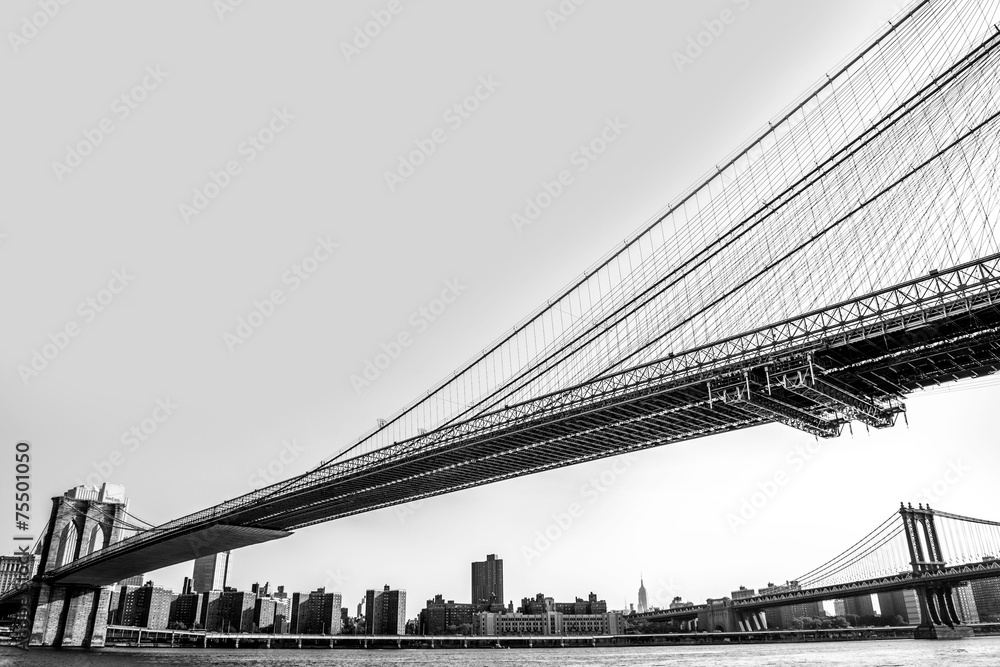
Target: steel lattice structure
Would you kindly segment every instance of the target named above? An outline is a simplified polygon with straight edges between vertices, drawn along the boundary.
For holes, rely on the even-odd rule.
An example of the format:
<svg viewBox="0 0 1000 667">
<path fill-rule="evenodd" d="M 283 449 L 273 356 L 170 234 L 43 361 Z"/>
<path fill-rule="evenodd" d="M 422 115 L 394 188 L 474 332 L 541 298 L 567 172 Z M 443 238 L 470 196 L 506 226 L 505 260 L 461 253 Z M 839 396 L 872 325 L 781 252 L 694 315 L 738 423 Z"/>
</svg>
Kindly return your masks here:
<svg viewBox="0 0 1000 667">
<path fill-rule="evenodd" d="M 1000 0 L 919 0 L 654 220 L 496 343 L 375 430 L 310 472 L 143 532 L 44 575 L 54 580 L 99 585 L 127 577 L 106 567 L 117 559 L 228 526 L 280 533 L 349 515 L 603 457 L 776 421 L 820 437 L 834 437 L 851 421 L 877 428 L 891 426 L 903 411 L 905 394 L 944 382 L 986 375 L 1000 370 L 1000 246 L 996 233 L 1000 188 L 995 187 L 1000 151 Z"/>
</svg>

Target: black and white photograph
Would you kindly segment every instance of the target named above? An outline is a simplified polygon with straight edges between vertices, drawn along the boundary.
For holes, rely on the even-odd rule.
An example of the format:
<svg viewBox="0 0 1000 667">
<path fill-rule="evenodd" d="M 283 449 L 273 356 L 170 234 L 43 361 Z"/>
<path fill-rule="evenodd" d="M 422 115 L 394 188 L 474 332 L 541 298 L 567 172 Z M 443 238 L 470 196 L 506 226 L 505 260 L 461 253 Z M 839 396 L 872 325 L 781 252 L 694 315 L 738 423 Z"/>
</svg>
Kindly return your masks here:
<svg viewBox="0 0 1000 667">
<path fill-rule="evenodd" d="M 1000 177 L 1000 0 L 507 0 L 286 0 L 6 0 L 0 17 L 0 496 L 13 505 L 0 528 L 0 667 L 284 666 L 821 667 L 1000 665 Z"/>
</svg>

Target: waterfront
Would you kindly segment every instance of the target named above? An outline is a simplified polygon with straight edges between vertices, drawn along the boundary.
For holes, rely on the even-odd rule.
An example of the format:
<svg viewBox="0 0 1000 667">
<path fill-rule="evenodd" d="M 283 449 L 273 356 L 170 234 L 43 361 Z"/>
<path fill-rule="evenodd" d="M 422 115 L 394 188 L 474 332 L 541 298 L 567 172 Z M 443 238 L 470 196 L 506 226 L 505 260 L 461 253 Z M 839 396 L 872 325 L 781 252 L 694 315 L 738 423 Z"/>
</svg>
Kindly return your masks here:
<svg viewBox="0 0 1000 667">
<path fill-rule="evenodd" d="M 314 650 L 218 649 L 108 649 L 91 651 L 34 649 L 25 653 L 9 648 L 0 649 L 0 667 L 23 665 L 27 667 L 130 667 L 134 665 L 230 665 L 242 667 L 304 666 L 338 664 L 350 667 L 431 665 L 441 667 L 540 665 L 558 665 L 562 667 L 610 667 L 620 665 L 639 667 L 722 665 L 728 667 L 788 667 L 802 665 L 817 665 L 825 667 L 943 667 L 953 665 L 965 667 L 994 667 L 1000 663 L 1000 637 L 985 637 L 953 642 L 904 640 L 837 643 L 804 643 L 773 645 L 644 647 L 623 649 L 613 648 L 473 650 L 457 649 L 425 650 Z"/>
</svg>

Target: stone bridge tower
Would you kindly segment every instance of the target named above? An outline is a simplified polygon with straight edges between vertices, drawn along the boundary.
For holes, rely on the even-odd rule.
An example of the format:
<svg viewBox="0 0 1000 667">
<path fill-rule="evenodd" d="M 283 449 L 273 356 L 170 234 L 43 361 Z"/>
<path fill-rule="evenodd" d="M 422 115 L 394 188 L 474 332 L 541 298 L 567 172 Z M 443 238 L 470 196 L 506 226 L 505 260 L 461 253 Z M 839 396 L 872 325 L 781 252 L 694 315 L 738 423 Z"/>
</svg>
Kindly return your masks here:
<svg viewBox="0 0 1000 667">
<path fill-rule="evenodd" d="M 128 504 L 123 487 L 104 483 L 101 487 L 78 486 L 52 499 L 52 508 L 47 529 L 43 537 L 38 574 L 33 584 L 30 625 L 31 629 L 30 646 L 99 647 L 104 645 L 111 587 L 96 588 L 91 586 L 48 584 L 41 580 L 48 572 L 116 542 L 129 535 L 127 513 Z"/>
</svg>

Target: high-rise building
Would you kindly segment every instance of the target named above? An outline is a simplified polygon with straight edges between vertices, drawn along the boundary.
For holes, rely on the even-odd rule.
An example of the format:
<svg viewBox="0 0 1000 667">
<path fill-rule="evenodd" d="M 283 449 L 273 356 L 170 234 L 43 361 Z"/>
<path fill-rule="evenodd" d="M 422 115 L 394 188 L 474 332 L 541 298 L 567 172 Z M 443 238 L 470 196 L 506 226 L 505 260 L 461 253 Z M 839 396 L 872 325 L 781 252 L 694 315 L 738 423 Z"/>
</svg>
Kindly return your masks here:
<svg viewBox="0 0 1000 667">
<path fill-rule="evenodd" d="M 794 605 L 779 607 L 770 607 L 765 610 L 765 619 L 768 628 L 791 629 L 794 617 L 811 617 L 826 614 L 821 603 L 812 603 L 812 605 Z M 767 586 L 759 588 L 759 595 L 767 595 L 800 590 L 802 588 L 796 580 L 777 585 L 769 581 Z"/>
<path fill-rule="evenodd" d="M 471 625 L 479 606 L 465 603 L 456 603 L 452 600 L 444 601 L 442 594 L 437 594 L 433 600 L 428 600 L 425 609 L 420 612 L 420 632 L 425 635 L 444 635 L 465 624 Z"/>
<path fill-rule="evenodd" d="M 822 602 L 809 602 L 790 605 L 781 609 L 787 609 L 789 617 L 792 621 L 797 618 L 817 618 L 826 616 L 826 611 Z"/>
<path fill-rule="evenodd" d="M 315 606 L 310 600 L 310 594 L 304 594 L 299 600 L 299 620 L 298 627 L 295 631 L 300 634 L 306 635 L 321 634 L 319 630 L 315 630 L 319 625 L 319 621 L 317 617 L 317 610 Z"/>
<path fill-rule="evenodd" d="M 471 600 L 472 604 L 488 604 L 495 601 L 502 603 L 504 597 L 503 584 L 503 559 L 497 559 L 495 553 L 486 556 L 486 561 L 472 563 L 472 596 Z"/>
<path fill-rule="evenodd" d="M 980 619 L 974 597 L 972 587 L 966 582 L 953 587 L 953 598 L 956 606 L 956 610 L 963 623 L 979 623 Z"/>
<path fill-rule="evenodd" d="M 257 597 L 262 598 L 270 597 L 270 586 L 268 581 L 263 586 L 258 583 L 252 583 L 251 590 Z"/>
<path fill-rule="evenodd" d="M 217 632 L 222 631 L 223 627 L 222 606 L 222 591 L 217 590 L 215 591 L 206 591 L 200 594 L 202 599 L 201 604 L 200 619 L 200 623 L 203 629 L 210 632 Z"/>
<path fill-rule="evenodd" d="M 555 611 L 554 606 L 554 599 L 548 598 L 542 593 L 537 593 L 534 598 L 522 597 L 521 605 L 516 612 L 526 615 L 534 615 L 543 614 L 550 611 Z"/>
<path fill-rule="evenodd" d="M 342 618 L 341 611 L 342 595 L 338 593 L 327 593 L 324 588 L 319 588 L 304 598 L 300 598 L 298 607 L 297 628 L 294 632 L 305 634 L 318 634 L 333 635 L 340 634 L 342 627 Z"/>
<path fill-rule="evenodd" d="M 276 601 L 268 598 L 256 597 L 254 606 L 253 622 L 258 632 L 268 633 L 275 632 Z"/>
<path fill-rule="evenodd" d="M 171 590 L 154 587 L 150 581 L 136 590 L 136 605 L 138 609 L 138 626 L 151 629 L 166 629 L 169 623 L 170 608 L 174 595 Z"/>
<path fill-rule="evenodd" d="M 40 561 L 37 555 L 31 554 L 27 556 L 27 564 L 26 571 L 22 573 L 22 565 L 23 561 L 21 556 L 14 555 L 10 556 L 0 556 L 0 593 L 17 587 L 32 578 L 37 572 Z"/>
<path fill-rule="evenodd" d="M 842 617 L 846 615 L 846 606 L 844 600 L 840 599 L 836 599 L 834 602 L 834 615 Z"/>
<path fill-rule="evenodd" d="M 980 622 L 1000 622 L 1000 578 L 989 578 L 971 581 L 970 584 L 980 620 Z"/>
<path fill-rule="evenodd" d="M 143 586 L 122 586 L 118 596 L 118 612 L 115 619 L 116 624 L 135 627 L 154 629 L 166 629 L 170 621 L 171 605 L 174 597 L 172 591 L 153 586 L 152 582 L 148 582 Z"/>
<path fill-rule="evenodd" d="M 118 622 L 118 602 L 120 593 L 120 589 L 113 586 L 109 599 L 107 619 L 107 625 L 116 625 Z"/>
<path fill-rule="evenodd" d="M 194 592 L 200 593 L 213 590 L 224 591 L 227 583 L 230 553 L 229 551 L 198 558 L 194 563 L 192 588 Z"/>
<path fill-rule="evenodd" d="M 301 614 L 303 601 L 307 600 L 308 596 L 301 593 L 292 593 L 290 600 L 290 613 L 289 632 L 292 634 L 301 634 Z"/>
<path fill-rule="evenodd" d="M 254 613 L 256 597 L 253 593 L 245 591 L 225 591 L 221 593 L 220 604 L 220 613 L 222 624 L 221 631 L 230 633 L 247 632 L 253 632 Z"/>
<path fill-rule="evenodd" d="M 640 579 L 640 587 L 638 593 L 638 603 L 637 607 L 638 613 L 643 613 L 649 611 L 647 598 L 647 594 L 642 577 Z"/>
<path fill-rule="evenodd" d="M 182 588 L 182 594 L 190 594 L 195 592 L 193 589 L 193 580 L 188 577 L 184 577 Z"/>
<path fill-rule="evenodd" d="M 919 609 L 919 603 L 916 591 L 909 589 L 896 591 L 877 593 L 882 618 L 891 622 L 897 616 L 901 618 L 903 623 L 915 625 L 920 623 L 921 617 Z"/>
<path fill-rule="evenodd" d="M 136 626 L 135 591 L 138 587 L 125 585 L 120 587 L 118 591 L 117 602 L 117 609 L 114 618 L 113 624 L 127 626 Z"/>
<path fill-rule="evenodd" d="M 529 615 L 534 615 L 557 611 L 563 614 L 576 615 L 603 614 L 607 612 L 607 604 L 605 600 L 598 600 L 597 595 L 591 591 L 587 600 L 577 597 L 574 602 L 555 602 L 553 598 L 545 596 L 541 593 L 536 594 L 535 598 L 523 598 L 517 613 Z M 500 604 L 487 606 L 482 605 L 475 611 L 479 612 L 486 611 L 494 613 L 502 613 L 507 610 Z"/>
<path fill-rule="evenodd" d="M 202 595 L 195 593 L 187 593 L 178 595 L 171 604 L 169 621 L 170 625 L 177 623 L 181 624 L 187 629 L 193 629 L 196 624 L 200 624 L 201 614 Z"/>
<path fill-rule="evenodd" d="M 144 574 L 139 574 L 122 580 L 117 583 L 116 586 L 143 586 L 145 579 Z"/>
<path fill-rule="evenodd" d="M 845 614 L 859 616 L 874 616 L 874 605 L 871 594 L 844 598 Z M 883 610 L 883 616 L 885 615 Z"/>
<path fill-rule="evenodd" d="M 366 592 L 365 612 L 365 621 L 366 635 L 400 635 L 405 634 L 406 620 L 406 590 L 392 590 L 386 584 L 381 592 L 370 589 Z"/>
<path fill-rule="evenodd" d="M 286 634 L 290 632 L 291 600 L 286 597 L 278 597 L 274 598 L 275 605 L 274 620 L 274 634 Z"/>
</svg>

